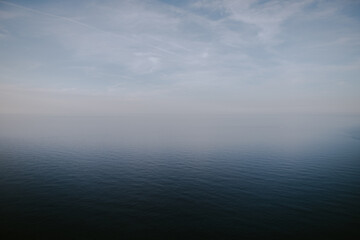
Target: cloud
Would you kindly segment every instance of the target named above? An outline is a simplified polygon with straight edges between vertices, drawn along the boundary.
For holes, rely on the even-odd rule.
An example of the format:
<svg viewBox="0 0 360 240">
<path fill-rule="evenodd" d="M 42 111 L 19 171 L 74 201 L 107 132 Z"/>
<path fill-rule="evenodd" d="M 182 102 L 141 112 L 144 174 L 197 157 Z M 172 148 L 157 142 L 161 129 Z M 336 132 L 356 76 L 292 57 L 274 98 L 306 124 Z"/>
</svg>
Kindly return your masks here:
<svg viewBox="0 0 360 240">
<path fill-rule="evenodd" d="M 349 94 L 356 100 L 355 91 L 360 90 L 356 80 L 359 73 L 360 47 L 359 18 L 351 14 L 349 10 L 360 7 L 353 2 L 308 0 L 290 1 L 238 1 L 224 0 L 183 2 L 175 4 L 165 1 L 78 1 L 75 5 L 65 1 L 61 3 L 55 1 L 31 3 L 27 1 L 0 1 L 0 50 L 3 54 L 0 58 L 1 83 L 16 86 L 21 83 L 23 93 L 28 89 L 49 89 L 49 97 L 54 89 L 73 89 L 73 94 L 96 93 L 100 96 L 118 95 L 117 100 L 132 99 L 155 107 L 164 105 L 162 101 L 172 103 L 163 109 L 171 109 L 170 105 L 188 107 L 192 106 L 217 111 L 240 108 L 255 109 L 260 106 L 263 110 L 271 103 L 275 106 L 285 106 L 289 109 L 307 98 L 316 101 L 317 93 L 325 94 L 323 98 L 336 99 L 340 102 Z M 55 94 L 58 99 L 69 97 Z M 344 105 L 349 105 L 350 100 L 344 100 Z M 319 101 L 326 107 L 325 101 Z"/>
</svg>

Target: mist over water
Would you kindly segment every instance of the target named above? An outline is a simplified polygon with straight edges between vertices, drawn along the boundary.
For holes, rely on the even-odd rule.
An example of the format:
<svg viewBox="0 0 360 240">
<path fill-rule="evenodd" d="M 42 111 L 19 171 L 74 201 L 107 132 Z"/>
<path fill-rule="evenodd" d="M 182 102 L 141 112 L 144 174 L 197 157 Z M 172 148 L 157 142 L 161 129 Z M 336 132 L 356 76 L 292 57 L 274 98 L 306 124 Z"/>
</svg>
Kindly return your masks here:
<svg viewBox="0 0 360 240">
<path fill-rule="evenodd" d="M 56 1 L 0 0 L 0 240 L 15 239 L 85 239 L 297 239 L 360 239 L 360 31 L 360 1 L 325 0 L 296 0 L 292 1 L 268 0 L 198 0 Z"/>
<path fill-rule="evenodd" d="M 56 238 L 63 239 L 120 239 L 132 238 L 183 239 L 190 238 L 217 239 L 304 238 L 314 237 L 325 238 L 334 237 L 340 239 L 359 236 L 360 208 L 360 151 L 360 116 L 320 115 L 233 115 L 153 116 L 147 115 L 108 117 L 51 117 L 29 116 L 0 116 L 0 213 L 1 233 L 5 238 L 42 239 Z"/>
</svg>

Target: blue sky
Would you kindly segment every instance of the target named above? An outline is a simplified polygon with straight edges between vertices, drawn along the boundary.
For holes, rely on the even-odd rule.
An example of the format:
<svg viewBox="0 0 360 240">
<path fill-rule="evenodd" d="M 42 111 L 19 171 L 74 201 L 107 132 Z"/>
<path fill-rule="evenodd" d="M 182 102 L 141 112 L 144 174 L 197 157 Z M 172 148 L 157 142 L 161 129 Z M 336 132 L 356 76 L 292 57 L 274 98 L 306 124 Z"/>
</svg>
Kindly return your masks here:
<svg viewBox="0 0 360 240">
<path fill-rule="evenodd" d="M 133 113 L 179 113 L 183 114 L 202 113 L 360 113 L 360 1 L 323 1 L 315 0 L 281 1 L 224 0 L 212 1 L 112 1 L 10 1 L 0 1 L 0 113 L 67 115 L 115 115 Z"/>
</svg>

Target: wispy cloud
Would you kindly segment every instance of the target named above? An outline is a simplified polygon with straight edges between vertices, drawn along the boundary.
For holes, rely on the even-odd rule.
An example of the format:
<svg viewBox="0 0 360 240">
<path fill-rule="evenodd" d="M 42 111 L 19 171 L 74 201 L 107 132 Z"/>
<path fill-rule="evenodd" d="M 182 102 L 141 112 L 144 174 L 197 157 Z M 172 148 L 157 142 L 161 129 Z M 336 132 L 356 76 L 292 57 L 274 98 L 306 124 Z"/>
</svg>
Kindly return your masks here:
<svg viewBox="0 0 360 240">
<path fill-rule="evenodd" d="M 359 100 L 355 93 L 360 89 L 360 85 L 356 79 L 360 72 L 360 51 L 359 16 L 353 13 L 360 6 L 355 2 L 309 0 L 289 1 L 240 1 L 224 0 L 180 2 L 176 5 L 166 1 L 111 1 L 78 2 L 74 5 L 67 2 L 60 4 L 56 2 L 0 1 L 0 67 L 2 84 L 17 86 L 21 84 L 21 90 L 38 88 L 49 89 L 49 94 L 55 89 L 73 89 L 72 93 L 96 92 L 101 96 L 117 95 L 149 104 L 154 107 L 164 101 L 186 106 L 191 105 L 209 109 L 216 105 L 218 110 L 242 108 L 255 109 L 259 106 L 284 105 L 290 110 L 293 104 L 310 99 L 316 101 L 319 95 L 324 99 L 337 99 L 341 102 L 344 98 Z M 297 100 L 288 102 L 292 95 Z M 353 111 L 360 110 L 352 105 Z"/>
</svg>

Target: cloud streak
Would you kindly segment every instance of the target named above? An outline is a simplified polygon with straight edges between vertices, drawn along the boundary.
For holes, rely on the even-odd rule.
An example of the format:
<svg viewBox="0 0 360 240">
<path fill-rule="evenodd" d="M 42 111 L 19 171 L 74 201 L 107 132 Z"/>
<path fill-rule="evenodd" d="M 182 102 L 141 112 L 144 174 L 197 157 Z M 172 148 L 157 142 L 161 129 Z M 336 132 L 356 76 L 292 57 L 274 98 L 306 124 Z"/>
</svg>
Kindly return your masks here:
<svg viewBox="0 0 360 240">
<path fill-rule="evenodd" d="M 0 85 L 18 87 L 21 92 L 29 90 L 29 94 L 35 94 L 32 89 L 49 89 L 49 94 L 58 89 L 73 89 L 72 94 L 89 92 L 89 100 L 94 92 L 105 98 L 110 95 L 121 101 L 134 100 L 141 102 L 153 109 L 165 109 L 170 112 L 171 107 L 160 107 L 166 102 L 182 107 L 208 111 L 223 112 L 225 108 L 234 111 L 270 111 L 276 109 L 291 111 L 304 102 L 319 102 L 317 109 L 309 103 L 302 111 L 318 112 L 321 105 L 329 111 L 360 111 L 355 103 L 360 100 L 357 93 L 360 89 L 357 77 L 360 72 L 360 49 L 359 16 L 351 12 L 360 6 L 355 2 L 305 0 L 293 1 L 238 1 L 224 0 L 183 2 L 176 4 L 166 1 L 109 1 L 79 2 L 75 5 L 65 2 L 30 3 L 26 1 L 0 1 L 0 68 L 1 74 Z M 14 98 L 8 97 L 6 109 L 10 109 Z M 331 102 L 338 101 L 334 109 L 325 102 L 327 98 Z M 60 99 L 66 95 L 55 95 Z M 63 101 L 66 106 L 70 101 Z M 4 93 L 6 88 L 0 88 Z M 21 101 L 25 106 L 27 101 Z"/>
</svg>

